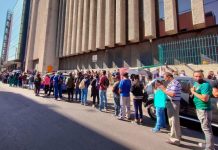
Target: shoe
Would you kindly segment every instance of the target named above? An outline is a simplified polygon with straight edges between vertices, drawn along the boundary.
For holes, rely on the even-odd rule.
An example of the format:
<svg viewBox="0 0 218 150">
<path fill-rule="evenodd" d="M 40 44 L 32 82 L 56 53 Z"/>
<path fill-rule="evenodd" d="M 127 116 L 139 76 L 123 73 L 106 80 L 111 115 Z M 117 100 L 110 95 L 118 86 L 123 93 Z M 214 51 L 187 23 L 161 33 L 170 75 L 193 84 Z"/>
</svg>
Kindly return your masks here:
<svg viewBox="0 0 218 150">
<path fill-rule="evenodd" d="M 205 143 L 198 143 L 198 146 L 203 149 L 207 146 L 206 145 Z"/>
<path fill-rule="evenodd" d="M 153 128 L 152 131 L 153 133 L 157 133 L 161 131 L 155 128 Z"/>
<path fill-rule="evenodd" d="M 93 103 L 92 107 L 95 108 L 95 105 Z"/>
<path fill-rule="evenodd" d="M 117 117 L 118 120 L 126 120 L 122 117 Z"/>
<path fill-rule="evenodd" d="M 142 124 L 143 123 L 143 119 L 140 119 L 139 122 L 139 124 Z"/>
<path fill-rule="evenodd" d="M 166 143 L 173 145 L 179 146 L 180 144 L 180 142 L 178 141 L 172 142 L 171 140 L 167 140 L 169 141 L 166 141 Z"/>
</svg>

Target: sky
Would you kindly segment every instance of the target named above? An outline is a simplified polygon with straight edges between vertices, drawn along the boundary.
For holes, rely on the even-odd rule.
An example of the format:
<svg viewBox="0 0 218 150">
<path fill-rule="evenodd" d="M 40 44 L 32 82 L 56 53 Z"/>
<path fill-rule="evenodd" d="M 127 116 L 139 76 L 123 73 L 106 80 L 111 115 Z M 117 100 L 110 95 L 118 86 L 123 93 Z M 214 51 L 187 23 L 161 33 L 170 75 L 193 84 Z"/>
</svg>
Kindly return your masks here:
<svg viewBox="0 0 218 150">
<path fill-rule="evenodd" d="M 0 55 L 1 53 L 2 47 L 3 37 L 5 25 L 7 11 L 8 9 L 12 10 L 13 9 L 15 5 L 17 0 L 0 0 Z"/>
</svg>

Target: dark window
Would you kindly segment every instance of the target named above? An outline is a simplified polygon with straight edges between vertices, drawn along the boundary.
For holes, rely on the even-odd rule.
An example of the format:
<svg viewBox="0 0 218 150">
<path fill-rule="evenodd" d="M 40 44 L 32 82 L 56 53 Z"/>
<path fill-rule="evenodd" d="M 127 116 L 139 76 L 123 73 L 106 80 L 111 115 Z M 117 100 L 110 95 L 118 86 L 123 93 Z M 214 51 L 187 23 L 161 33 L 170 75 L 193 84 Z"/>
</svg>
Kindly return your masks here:
<svg viewBox="0 0 218 150">
<path fill-rule="evenodd" d="M 159 31 L 158 36 L 160 37 L 161 36 L 165 36 L 166 35 L 165 28 L 164 13 L 164 0 L 159 0 L 155 1 L 159 3 L 157 5 L 158 7 L 158 19 Z"/>
<path fill-rule="evenodd" d="M 178 28 L 178 32 L 183 32 L 193 30 L 192 16 L 191 7 L 191 0 L 177 0 L 177 10 L 178 8 L 177 12 Z"/>
<path fill-rule="evenodd" d="M 217 10 L 218 6 L 218 0 L 204 0 L 205 17 L 206 21 L 206 25 L 207 27 L 217 25 L 218 23 L 217 16 L 218 18 L 218 8 Z"/>
</svg>

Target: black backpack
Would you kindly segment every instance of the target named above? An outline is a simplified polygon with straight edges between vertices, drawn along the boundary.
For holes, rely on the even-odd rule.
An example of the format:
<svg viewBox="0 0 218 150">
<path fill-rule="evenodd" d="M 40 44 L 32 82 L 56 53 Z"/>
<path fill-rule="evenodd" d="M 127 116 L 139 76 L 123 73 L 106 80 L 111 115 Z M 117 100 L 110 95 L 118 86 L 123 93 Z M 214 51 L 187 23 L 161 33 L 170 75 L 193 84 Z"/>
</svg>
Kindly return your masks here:
<svg viewBox="0 0 218 150">
<path fill-rule="evenodd" d="M 110 85 L 108 78 L 105 78 L 104 85 L 107 87 L 109 87 L 109 83 Z"/>
</svg>

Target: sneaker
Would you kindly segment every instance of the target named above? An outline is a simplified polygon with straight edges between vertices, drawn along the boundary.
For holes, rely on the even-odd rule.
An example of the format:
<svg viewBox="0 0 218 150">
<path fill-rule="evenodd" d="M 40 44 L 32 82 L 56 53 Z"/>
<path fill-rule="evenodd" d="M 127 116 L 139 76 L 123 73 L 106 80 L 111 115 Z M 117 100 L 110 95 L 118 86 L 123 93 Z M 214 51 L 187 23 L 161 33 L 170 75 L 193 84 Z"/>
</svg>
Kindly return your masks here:
<svg viewBox="0 0 218 150">
<path fill-rule="evenodd" d="M 95 108 L 95 105 L 93 103 L 92 107 Z"/>
<path fill-rule="evenodd" d="M 161 131 L 155 128 L 153 128 L 152 131 L 153 133 L 157 133 Z"/>
<path fill-rule="evenodd" d="M 118 120 L 126 120 L 122 117 L 117 117 Z"/>
<path fill-rule="evenodd" d="M 198 143 L 198 145 L 199 147 L 204 149 L 206 146 L 206 144 L 204 143 Z"/>
<path fill-rule="evenodd" d="M 165 142 L 172 145 L 174 145 L 179 146 L 180 144 L 180 142 L 178 141 L 172 142 L 174 141 L 169 140 Z"/>
</svg>

